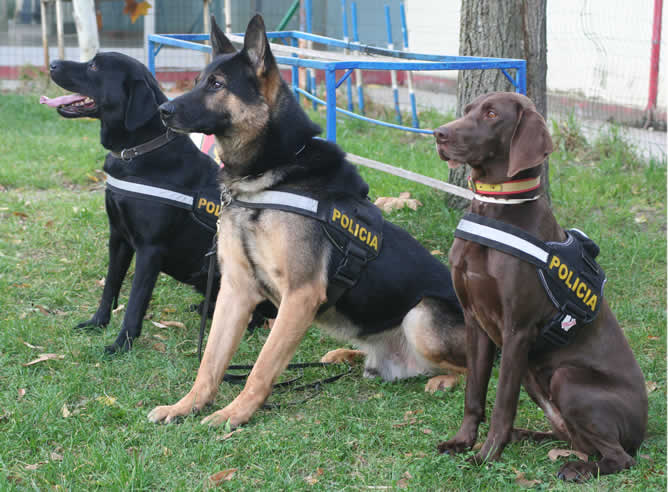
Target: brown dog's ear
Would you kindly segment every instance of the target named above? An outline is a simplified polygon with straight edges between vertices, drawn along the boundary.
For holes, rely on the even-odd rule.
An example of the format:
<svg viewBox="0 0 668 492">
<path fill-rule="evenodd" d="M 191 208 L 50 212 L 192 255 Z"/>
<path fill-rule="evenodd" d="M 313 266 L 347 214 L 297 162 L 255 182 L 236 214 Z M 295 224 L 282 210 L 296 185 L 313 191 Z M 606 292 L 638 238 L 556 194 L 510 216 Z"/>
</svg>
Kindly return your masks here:
<svg viewBox="0 0 668 492">
<path fill-rule="evenodd" d="M 249 23 L 244 38 L 244 50 L 247 54 L 255 70 L 258 77 L 262 76 L 268 73 L 272 68 L 277 67 L 267 39 L 266 34 L 265 25 L 261 16 L 257 13 Z"/>
<path fill-rule="evenodd" d="M 211 31 L 210 38 L 212 46 L 212 50 L 214 57 L 223 54 L 236 53 L 236 49 L 217 24 L 214 15 L 211 15 Z"/>
<path fill-rule="evenodd" d="M 521 114 L 519 123 L 516 128 L 510 144 L 509 164 L 507 174 L 509 178 L 523 170 L 540 165 L 553 150 L 553 144 L 545 122 L 541 115 L 532 109 L 524 109 Z"/>
</svg>

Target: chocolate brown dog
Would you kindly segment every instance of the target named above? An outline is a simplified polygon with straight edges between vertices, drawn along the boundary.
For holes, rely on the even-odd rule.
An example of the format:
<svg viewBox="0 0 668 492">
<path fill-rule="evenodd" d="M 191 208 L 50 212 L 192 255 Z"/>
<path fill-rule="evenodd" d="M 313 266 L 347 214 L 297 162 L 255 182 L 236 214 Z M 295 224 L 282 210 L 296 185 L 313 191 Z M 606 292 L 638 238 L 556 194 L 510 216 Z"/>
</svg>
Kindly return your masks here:
<svg viewBox="0 0 668 492">
<path fill-rule="evenodd" d="M 456 238 L 449 253 L 454 286 L 464 310 L 467 335 L 467 383 L 463 423 L 455 437 L 438 445 L 441 452 L 460 452 L 470 449 L 476 441 L 479 423 L 484 419 L 485 400 L 496 346 L 503 347 L 496 399 L 487 440 L 472 460 L 477 463 L 498 459 L 508 441 L 528 436 L 536 438 L 554 437 L 568 442 L 576 450 L 602 456 L 598 462 L 571 461 L 563 465 L 558 474 L 561 479 L 581 481 L 595 476 L 614 473 L 634 465 L 633 455 L 642 443 L 647 421 L 648 403 L 643 375 L 618 323 L 604 299 L 587 298 L 590 307 L 598 303 L 598 314 L 591 323 L 580 325 L 568 344 L 546 347 L 541 335 L 558 312 L 545 290 L 536 266 L 520 258 L 460 236 Z M 550 244 L 566 244 L 572 236 L 558 225 L 546 199 L 542 196 L 540 179 L 544 158 L 554 149 L 544 121 L 528 98 L 514 93 L 491 93 L 478 98 L 466 107 L 463 117 L 439 128 L 434 132 L 438 154 L 451 168 L 466 162 L 472 167 L 471 178 L 475 194 L 470 211 L 491 223 L 495 219 Z M 513 430 L 521 383 L 544 412 L 555 434 Z M 561 330 L 567 331 L 571 324 L 563 324 Z"/>
</svg>

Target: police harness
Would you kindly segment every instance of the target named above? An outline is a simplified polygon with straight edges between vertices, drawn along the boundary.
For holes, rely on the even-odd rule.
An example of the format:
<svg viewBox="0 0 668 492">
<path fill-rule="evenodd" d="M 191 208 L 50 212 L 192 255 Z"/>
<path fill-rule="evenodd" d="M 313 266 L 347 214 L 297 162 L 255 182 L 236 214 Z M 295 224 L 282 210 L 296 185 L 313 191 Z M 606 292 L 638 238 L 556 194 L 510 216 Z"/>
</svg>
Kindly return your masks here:
<svg viewBox="0 0 668 492">
<path fill-rule="evenodd" d="M 603 298 L 603 290 L 606 279 L 604 271 L 595 260 L 599 252 L 599 247 L 579 229 L 566 230 L 567 239 L 563 242 L 544 242 L 534 237 L 521 229 L 507 223 L 468 212 L 460 221 L 455 232 L 455 237 L 474 242 L 507 253 L 536 266 L 539 278 L 546 293 L 558 312 L 541 330 L 538 340 L 532 350 L 532 354 L 564 346 L 572 341 L 581 327 L 592 322 L 598 315 Z"/>
</svg>

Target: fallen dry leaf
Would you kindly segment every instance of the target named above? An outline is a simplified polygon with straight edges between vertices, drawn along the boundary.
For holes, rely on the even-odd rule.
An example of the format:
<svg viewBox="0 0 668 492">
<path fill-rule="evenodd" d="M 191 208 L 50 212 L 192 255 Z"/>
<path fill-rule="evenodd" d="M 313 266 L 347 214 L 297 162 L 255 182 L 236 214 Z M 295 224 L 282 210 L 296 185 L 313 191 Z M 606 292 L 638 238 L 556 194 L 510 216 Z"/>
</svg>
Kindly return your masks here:
<svg viewBox="0 0 668 492">
<path fill-rule="evenodd" d="M 116 314 L 121 311 L 125 308 L 125 306 L 124 304 L 120 304 L 114 309 L 112 311 L 113 314 Z"/>
<path fill-rule="evenodd" d="M 657 389 L 657 383 L 652 381 L 646 381 L 646 387 L 648 395 L 650 393 L 651 393 Z"/>
<path fill-rule="evenodd" d="M 553 448 L 548 453 L 548 458 L 552 461 L 556 461 L 560 457 L 566 457 L 572 455 L 574 455 L 581 460 L 588 463 L 588 456 L 584 453 L 574 450 Z"/>
<path fill-rule="evenodd" d="M 661 338 L 657 336 L 653 336 L 651 335 L 647 337 L 650 340 L 658 340 Z"/>
<path fill-rule="evenodd" d="M 314 485 L 318 482 L 318 478 L 316 478 L 322 476 L 324 472 L 325 471 L 321 468 L 317 468 L 316 472 L 312 474 L 305 477 L 305 481 L 310 485 Z"/>
<path fill-rule="evenodd" d="M 215 486 L 221 484 L 222 482 L 231 480 L 238 469 L 236 468 L 232 468 L 225 470 L 221 471 L 212 475 L 208 479 L 210 485 Z"/>
<path fill-rule="evenodd" d="M 106 279 L 107 278 L 103 277 L 102 278 L 96 281 L 96 284 L 101 287 L 104 287 L 106 283 Z"/>
<path fill-rule="evenodd" d="M 165 313 L 175 313 L 176 311 L 176 309 L 175 308 L 167 307 L 168 308 L 164 308 L 163 311 Z"/>
<path fill-rule="evenodd" d="M 13 214 L 15 216 L 23 218 L 28 218 L 28 214 L 27 214 L 23 212 L 18 211 L 14 211 Z"/>
<path fill-rule="evenodd" d="M 32 470 L 32 471 L 36 470 L 41 466 L 44 464 L 49 463 L 47 462 L 38 462 L 38 463 L 26 465 L 25 468 L 27 470 Z"/>
<path fill-rule="evenodd" d="M 24 345 L 32 349 L 42 350 L 46 349 L 44 347 L 30 344 L 30 343 L 23 341 Z"/>
<path fill-rule="evenodd" d="M 70 417 L 71 415 L 71 413 L 67 407 L 67 405 L 65 404 L 63 404 L 61 411 L 63 417 L 66 418 Z"/>
<path fill-rule="evenodd" d="M 529 487 L 529 488 L 539 484 L 543 482 L 542 481 L 537 479 L 529 480 L 525 478 L 525 474 L 522 472 L 518 472 L 517 470 L 513 470 L 516 472 L 515 482 L 522 487 Z"/>
<path fill-rule="evenodd" d="M 168 339 L 168 337 L 164 335 L 157 333 L 155 334 L 151 335 L 156 339 L 164 341 Z"/>
<path fill-rule="evenodd" d="M 634 219 L 634 221 L 638 224 L 646 223 L 647 221 L 647 217 L 643 214 L 638 214 Z"/>
<path fill-rule="evenodd" d="M 174 327 L 183 329 L 187 329 L 186 325 L 184 323 L 177 321 L 162 321 L 162 320 L 158 323 L 160 323 L 166 327 Z"/>
<path fill-rule="evenodd" d="M 436 250 L 432 250 L 430 253 L 430 254 L 435 255 L 443 255 L 443 252 L 437 249 Z"/>
<path fill-rule="evenodd" d="M 36 308 L 41 312 L 46 315 L 50 315 L 51 313 L 47 308 L 41 305 L 35 305 L 35 309 Z"/>
<path fill-rule="evenodd" d="M 168 327 L 160 322 L 152 321 L 150 322 L 155 326 L 159 328 L 166 328 Z"/>
<path fill-rule="evenodd" d="M 424 429 L 422 429 L 422 431 L 424 434 L 428 434 L 429 435 L 433 433 L 434 432 L 430 429 L 426 428 Z"/>
<path fill-rule="evenodd" d="M 166 352 L 166 346 L 164 343 L 160 342 L 157 342 L 152 345 L 152 347 L 153 349 L 159 352 L 164 353 Z"/>
<path fill-rule="evenodd" d="M 102 395 L 98 397 L 95 400 L 106 406 L 111 406 L 115 405 L 116 401 L 116 398 L 112 396 L 106 395 Z"/>
<path fill-rule="evenodd" d="M 59 454 L 58 453 L 54 451 L 55 452 L 51 452 L 50 457 L 51 460 L 54 461 L 62 461 L 63 459 L 63 455 Z"/>
<path fill-rule="evenodd" d="M 220 440 L 220 441 L 229 439 L 233 435 L 242 431 L 244 429 L 240 427 L 236 429 L 235 430 L 223 435 L 216 438 L 216 440 Z"/>
<path fill-rule="evenodd" d="M 33 365 L 44 361 L 58 359 L 64 359 L 66 355 L 51 353 L 45 353 L 40 355 L 38 358 L 31 361 L 27 363 L 21 364 L 26 367 Z"/>
<path fill-rule="evenodd" d="M 407 470 L 402 476 L 402 477 L 397 483 L 398 488 L 403 489 L 408 487 L 408 482 L 412 477 L 412 476 Z"/>
<path fill-rule="evenodd" d="M 380 197 L 373 203 L 386 213 L 388 213 L 407 207 L 413 210 L 417 210 L 417 208 L 423 204 L 419 200 L 410 198 L 410 193 L 406 192 L 402 192 L 397 199 L 397 197 Z"/>
<path fill-rule="evenodd" d="M 17 400 L 19 401 L 24 397 L 26 393 L 26 389 L 22 388 L 19 388 L 18 392 L 18 396 Z"/>
</svg>

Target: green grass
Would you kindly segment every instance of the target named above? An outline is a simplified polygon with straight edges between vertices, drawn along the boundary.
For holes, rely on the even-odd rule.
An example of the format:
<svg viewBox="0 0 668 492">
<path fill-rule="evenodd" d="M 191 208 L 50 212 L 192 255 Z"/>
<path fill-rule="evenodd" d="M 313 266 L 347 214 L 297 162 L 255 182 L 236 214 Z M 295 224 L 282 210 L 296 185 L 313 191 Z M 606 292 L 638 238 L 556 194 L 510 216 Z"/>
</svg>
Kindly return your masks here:
<svg viewBox="0 0 668 492">
<path fill-rule="evenodd" d="M 114 315 L 108 328 L 93 332 L 71 330 L 95 311 L 102 289 L 98 282 L 106 273 L 107 222 L 98 175 L 105 153 L 98 142 L 98 122 L 62 120 L 54 111 L 36 104 L 37 96 L 0 95 L 0 266 L 0 489 L 196 490 L 205 488 L 208 476 L 225 469 L 239 469 L 224 488 L 274 490 L 397 488 L 405 485 L 412 490 L 493 490 L 519 488 L 516 477 L 520 472 L 540 490 L 581 490 L 580 486 L 562 484 L 554 475 L 561 462 L 550 462 L 546 452 L 564 443 L 516 443 L 508 446 L 500 462 L 473 468 L 461 457 L 439 456 L 434 445 L 457 431 L 463 412 L 463 384 L 448 393 L 424 394 L 425 377 L 394 383 L 362 378 L 359 366 L 350 375 L 325 387 L 302 405 L 289 405 L 305 395 L 285 390 L 270 400 L 287 404 L 283 408 L 259 411 L 243 430 L 224 440 L 225 429 L 201 426 L 196 415 L 171 426 L 149 424 L 145 416 L 155 405 L 172 403 L 188 391 L 195 377 L 198 317 L 187 308 L 202 299 L 193 290 L 161 275 L 148 311 L 151 320 L 181 320 L 188 328 L 160 328 L 147 321 L 132 353 L 112 358 L 102 357 L 102 346 L 114 339 L 124 312 Z M 666 162 L 640 163 L 613 133 L 585 149 L 563 147 L 550 159 L 554 210 L 563 226 L 583 228 L 602 246 L 600 260 L 609 277 L 605 292 L 626 333 L 648 381 L 657 385 L 651 393 L 648 433 L 633 469 L 596 481 L 585 488 L 666 490 Z M 431 137 L 409 136 L 340 119 L 339 142 L 345 150 L 446 180 L 448 170 L 435 154 Z M 425 205 L 417 211 L 399 211 L 390 215 L 445 261 L 459 213 L 445 208 L 446 195 L 378 172 L 362 169 L 375 198 L 409 191 Z M 312 328 L 297 352 L 296 361 L 311 361 L 341 345 Z M 516 425 L 544 431 L 549 427 L 540 410 L 522 393 Z M 269 332 L 260 328 L 245 339 L 233 363 L 252 363 Z M 214 407 L 219 409 L 238 395 L 239 387 L 223 383 Z M 65 358 L 22 366 L 42 353 L 61 354 Z M 310 382 L 336 370 L 307 370 L 303 378 Z M 488 398 L 488 411 L 493 406 L 496 369 Z M 417 412 L 415 424 L 403 419 L 408 411 Z M 119 302 L 127 303 L 127 280 Z M 480 436 L 484 439 L 489 425 L 483 424 Z M 35 350 L 23 342 L 44 347 Z M 63 417 L 63 405 L 71 415 Z"/>
</svg>

